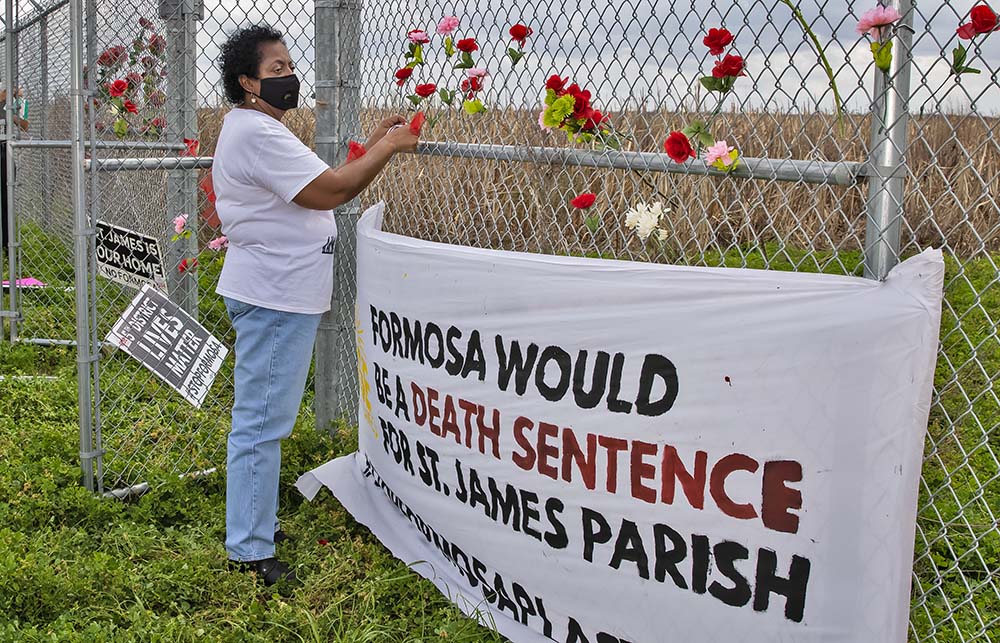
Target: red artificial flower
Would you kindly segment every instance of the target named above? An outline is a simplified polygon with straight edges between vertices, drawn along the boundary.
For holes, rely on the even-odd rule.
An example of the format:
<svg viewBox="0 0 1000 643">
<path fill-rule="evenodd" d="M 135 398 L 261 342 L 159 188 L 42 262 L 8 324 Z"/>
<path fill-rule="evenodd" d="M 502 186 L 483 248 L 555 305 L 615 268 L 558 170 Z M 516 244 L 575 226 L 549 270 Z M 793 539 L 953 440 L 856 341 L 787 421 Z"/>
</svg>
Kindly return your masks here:
<svg viewBox="0 0 1000 643">
<path fill-rule="evenodd" d="M 414 29 L 407 32 L 407 37 L 412 43 L 417 44 L 426 44 L 430 42 L 429 38 L 426 32 L 422 29 Z"/>
<path fill-rule="evenodd" d="M 141 84 L 143 79 L 141 74 L 135 72 L 131 72 L 125 77 L 131 89 Z"/>
<path fill-rule="evenodd" d="M 394 75 L 397 81 L 397 85 L 402 86 L 406 80 L 410 78 L 413 72 L 413 68 L 405 67 L 396 71 Z"/>
<path fill-rule="evenodd" d="M 430 96 L 436 92 L 437 88 L 434 83 L 428 83 L 426 84 L 420 84 L 416 86 L 414 91 L 416 95 L 422 98 L 426 98 Z"/>
<path fill-rule="evenodd" d="M 588 132 L 597 130 L 603 122 L 607 121 L 609 117 L 598 110 L 593 109 L 588 107 L 583 114 L 585 121 L 581 129 Z"/>
<path fill-rule="evenodd" d="M 144 29 L 152 30 L 154 27 L 153 23 L 147 18 L 144 17 L 139 19 L 139 25 Z"/>
<path fill-rule="evenodd" d="M 325 539 L 318 539 L 318 544 L 322 546 L 325 546 L 329 544 L 327 540 Z"/>
<path fill-rule="evenodd" d="M 419 135 L 420 134 L 426 118 L 425 114 L 422 112 L 417 112 L 414 116 L 409 125 L 410 132 L 415 135 Z"/>
<path fill-rule="evenodd" d="M 513 41 L 517 42 L 522 49 L 524 47 L 526 39 L 533 34 L 533 29 L 523 24 L 519 23 L 510 28 L 509 33 Z"/>
<path fill-rule="evenodd" d="M 582 89 L 575 82 L 565 89 L 564 94 L 572 95 L 575 100 L 573 118 L 580 119 L 585 118 L 585 113 L 590 107 L 591 92 Z"/>
<path fill-rule="evenodd" d="M 358 159 L 365 155 L 367 151 L 363 145 L 353 141 L 349 141 L 348 146 L 349 148 L 345 163 L 349 163 Z"/>
<path fill-rule="evenodd" d="M 731 55 L 727 55 L 721 60 L 716 62 L 711 75 L 717 78 L 736 77 L 745 75 L 744 68 L 744 60 L 741 56 Z"/>
<path fill-rule="evenodd" d="M 198 265 L 198 262 L 196 258 L 192 258 L 190 259 L 186 258 L 182 259 L 178 267 L 179 272 L 183 273 L 194 270 Z"/>
<path fill-rule="evenodd" d="M 142 65 L 147 69 L 151 69 L 155 67 L 156 63 L 155 59 L 150 56 L 142 56 L 141 61 Z"/>
<path fill-rule="evenodd" d="M 596 195 L 592 193 L 584 193 L 577 196 L 570 201 L 570 203 L 574 208 L 581 209 L 586 209 L 592 207 L 594 204 L 596 199 Z"/>
<path fill-rule="evenodd" d="M 128 89 L 128 82 L 123 79 L 118 79 L 107 85 L 108 93 L 113 97 L 121 97 Z"/>
<path fill-rule="evenodd" d="M 192 139 L 184 138 L 183 141 L 186 147 L 185 151 L 184 156 L 189 156 L 193 157 L 198 156 L 199 149 L 200 145 L 198 139 Z"/>
<path fill-rule="evenodd" d="M 118 45 L 110 48 L 104 51 L 98 58 L 96 62 L 99 66 L 110 67 L 121 65 L 127 58 L 127 53 L 125 47 Z"/>
<path fill-rule="evenodd" d="M 677 131 L 672 131 L 669 135 L 664 144 L 664 148 L 669 157 L 674 161 L 678 163 L 684 163 L 687 159 L 697 157 L 688 137 L 683 132 Z"/>
<path fill-rule="evenodd" d="M 482 90 L 483 86 L 481 77 L 475 76 L 470 78 L 466 78 L 461 81 L 460 86 L 461 91 L 465 93 L 470 97 L 471 97 L 477 92 Z"/>
<path fill-rule="evenodd" d="M 150 52 L 158 55 L 163 53 L 166 49 L 167 44 L 165 38 L 162 36 L 154 33 L 150 35 L 148 48 Z"/>
<path fill-rule="evenodd" d="M 568 78 L 561 78 L 558 74 L 553 74 L 546 80 L 546 89 L 550 89 L 559 94 L 563 93 L 565 86 L 568 81 Z"/>
<path fill-rule="evenodd" d="M 468 38 L 459 40 L 455 44 L 456 48 L 460 51 L 467 53 L 471 53 L 479 49 L 478 45 L 475 40 L 475 38 Z"/>
<path fill-rule="evenodd" d="M 710 28 L 707 36 L 703 40 L 703 44 L 708 47 L 711 55 L 721 55 L 725 47 L 732 43 L 734 39 L 732 33 L 725 29 L 720 29 Z"/>
<path fill-rule="evenodd" d="M 211 171 L 208 171 L 199 183 L 199 187 L 205 195 L 206 201 L 205 207 L 201 210 L 200 215 L 212 229 L 221 227 L 221 222 L 218 216 L 215 206 L 216 198 L 212 181 Z"/>
<path fill-rule="evenodd" d="M 973 7 L 970 13 L 971 23 L 978 34 L 988 33 L 997 29 L 998 23 L 997 15 L 986 5 L 978 5 Z"/>
<path fill-rule="evenodd" d="M 209 170 L 199 183 L 199 188 L 204 192 L 208 202 L 214 204 L 216 201 L 216 196 L 214 192 L 214 185 L 212 181 L 211 171 Z"/>
<path fill-rule="evenodd" d="M 123 103 L 124 109 L 128 112 L 134 114 L 138 113 L 138 108 L 133 102 L 129 100 L 125 100 Z"/>
<path fill-rule="evenodd" d="M 957 30 L 957 36 L 961 39 L 970 40 L 976 36 L 977 32 L 975 26 L 971 22 L 960 26 Z"/>
<path fill-rule="evenodd" d="M 163 117 L 156 117 L 151 121 L 150 126 L 161 129 L 165 128 L 167 124 Z"/>
</svg>

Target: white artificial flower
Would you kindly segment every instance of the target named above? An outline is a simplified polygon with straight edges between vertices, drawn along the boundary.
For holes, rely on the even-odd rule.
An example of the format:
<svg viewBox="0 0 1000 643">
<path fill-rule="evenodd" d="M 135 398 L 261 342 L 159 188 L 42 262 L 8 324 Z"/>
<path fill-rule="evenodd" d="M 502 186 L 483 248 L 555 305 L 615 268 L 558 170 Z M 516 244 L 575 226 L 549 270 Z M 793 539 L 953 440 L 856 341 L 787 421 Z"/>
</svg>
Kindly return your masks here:
<svg viewBox="0 0 1000 643">
<path fill-rule="evenodd" d="M 625 226 L 630 229 L 634 229 L 638 237 L 642 240 L 646 240 L 654 230 L 656 230 L 661 219 L 667 211 L 668 213 L 670 208 L 664 208 L 662 202 L 656 202 L 651 204 L 643 203 L 639 203 L 632 209 L 626 213 Z"/>
</svg>

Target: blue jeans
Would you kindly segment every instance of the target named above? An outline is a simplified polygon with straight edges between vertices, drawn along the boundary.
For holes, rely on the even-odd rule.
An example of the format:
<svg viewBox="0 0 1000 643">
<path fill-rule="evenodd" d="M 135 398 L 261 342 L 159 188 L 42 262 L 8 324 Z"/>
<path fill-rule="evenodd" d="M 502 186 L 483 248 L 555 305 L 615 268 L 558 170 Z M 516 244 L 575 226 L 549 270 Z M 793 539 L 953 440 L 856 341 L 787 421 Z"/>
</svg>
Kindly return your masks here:
<svg viewBox="0 0 1000 643">
<path fill-rule="evenodd" d="M 226 547 L 230 560 L 253 561 L 274 556 L 274 534 L 278 527 L 277 514 L 281 452 L 280 441 L 291 434 L 300 407 L 321 315 L 282 312 L 225 298 L 228 313 L 236 333 L 235 356 L 235 400 L 232 412 L 232 426 L 227 445 Z"/>
</svg>

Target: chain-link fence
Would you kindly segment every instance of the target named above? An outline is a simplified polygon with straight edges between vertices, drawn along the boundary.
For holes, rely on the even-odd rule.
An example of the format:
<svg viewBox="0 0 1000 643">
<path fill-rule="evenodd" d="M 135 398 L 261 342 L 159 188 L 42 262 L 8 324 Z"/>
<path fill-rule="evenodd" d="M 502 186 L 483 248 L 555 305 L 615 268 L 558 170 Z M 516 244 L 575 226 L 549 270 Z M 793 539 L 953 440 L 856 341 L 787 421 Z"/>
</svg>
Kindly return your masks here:
<svg viewBox="0 0 1000 643">
<path fill-rule="evenodd" d="M 872 3 L 832 0 L 738 2 L 641 0 L 620 4 L 440 4 L 426 0 L 404 5 L 350 0 L 292 1 L 270 4 L 90 0 L 79 36 L 89 94 L 80 137 L 87 157 L 83 225 L 74 210 L 72 132 L 72 4 L 65 1 L 42 5 L 14 3 L 14 72 L 34 110 L 29 130 L 13 145 L 20 276 L 45 285 L 17 289 L 21 341 L 66 342 L 81 338 L 77 310 L 84 311 L 93 355 L 84 350 L 92 412 L 83 410 L 99 490 L 121 489 L 168 474 L 199 472 L 221 464 L 232 397 L 232 360 L 227 361 L 202 408 L 194 409 L 146 370 L 101 341 L 136 291 L 97 276 L 92 233 L 82 281 L 76 260 L 87 221 L 102 221 L 156 237 L 166 252 L 170 296 L 230 347 L 234 338 L 214 285 L 221 258 L 204 246 L 219 233 L 201 213 L 211 208 L 201 185 L 225 114 L 215 61 L 226 34 L 236 26 L 267 21 L 283 31 L 303 82 L 303 107 L 287 116 L 287 126 L 333 165 L 385 115 L 413 109 L 417 85 L 435 84 L 436 92 L 419 104 L 430 118 L 420 155 L 395 162 L 362 199 L 387 201 L 386 224 L 396 232 L 444 242 L 503 249 L 649 261 L 881 276 L 897 259 L 930 244 L 944 248 L 948 267 L 941 349 L 923 473 L 913 578 L 912 641 L 987 641 L 1000 638 L 1000 538 L 995 507 L 1000 506 L 1000 400 L 994 386 L 1000 377 L 1000 143 L 996 135 L 1000 38 L 960 40 L 955 29 L 970 22 L 971 1 L 934 4 L 895 2 L 903 18 L 885 32 L 895 46 L 887 73 L 875 67 L 869 37 L 854 29 Z M 316 424 L 356 411 L 353 329 L 353 226 L 359 207 L 338 210 L 337 294 L 317 340 Z M 592 106 L 610 116 L 619 149 L 574 140 L 539 121 L 553 73 L 590 91 Z M 664 138 L 697 122 L 738 151 L 741 163 L 733 172 L 711 168 L 700 158 L 678 164 L 664 155 Z M 742 57 L 746 72 L 721 96 L 700 82 L 726 54 Z M 660 202 L 669 210 L 654 233 L 642 239 L 624 215 L 641 202 Z M 475 38 L 470 69 L 454 69 L 464 52 L 449 55 L 437 21 L 452 14 L 459 19 L 450 41 Z M 425 29 L 424 60 L 400 86 L 395 73 L 415 61 L 406 32 Z M 702 43 L 711 28 L 728 28 L 734 39 L 720 56 Z M 116 113 L 108 86 L 118 79 L 137 113 Z M 978 73 L 953 74 L 953 50 L 961 43 Z M 184 213 L 196 234 L 174 241 L 173 219 Z M 570 198 L 589 191 L 597 197 L 589 211 L 571 207 Z M 522 47 L 507 31 L 518 23 L 531 27 Z M 189 158 L 187 139 L 199 141 L 201 158 Z M 486 112 L 467 114 L 464 103 L 478 100 Z"/>
</svg>

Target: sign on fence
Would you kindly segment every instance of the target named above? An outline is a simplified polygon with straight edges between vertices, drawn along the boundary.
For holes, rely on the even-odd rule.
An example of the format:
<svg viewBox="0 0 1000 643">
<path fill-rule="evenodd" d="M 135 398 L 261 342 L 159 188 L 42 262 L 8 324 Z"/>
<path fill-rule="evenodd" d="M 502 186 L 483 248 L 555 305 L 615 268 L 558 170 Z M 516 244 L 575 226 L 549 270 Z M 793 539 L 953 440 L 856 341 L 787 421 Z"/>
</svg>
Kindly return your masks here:
<svg viewBox="0 0 1000 643">
<path fill-rule="evenodd" d="M 689 641 L 904 642 L 906 635 L 918 481 L 938 340 L 944 266 L 940 251 L 928 251 L 899 265 L 884 282 L 826 275 L 683 267 L 513 253 L 443 245 L 380 232 L 380 210 L 372 209 L 358 223 L 358 348 L 361 390 L 359 451 L 302 476 L 298 486 L 310 498 L 325 483 L 355 517 L 456 603 L 518 643 L 548 640 L 582 643 Z"/>
<path fill-rule="evenodd" d="M 166 282 L 162 259 L 163 255 L 160 249 L 158 239 L 103 222 L 98 221 L 96 225 L 96 253 L 99 275 L 130 287 L 141 288 L 146 284 L 151 284 L 162 291 L 166 291 Z"/>
<path fill-rule="evenodd" d="M 133 300 L 109 333 L 107 341 L 114 344 L 141 363 L 197 407 L 201 405 L 229 350 L 187 313 L 151 286 L 146 285 Z"/>
</svg>

